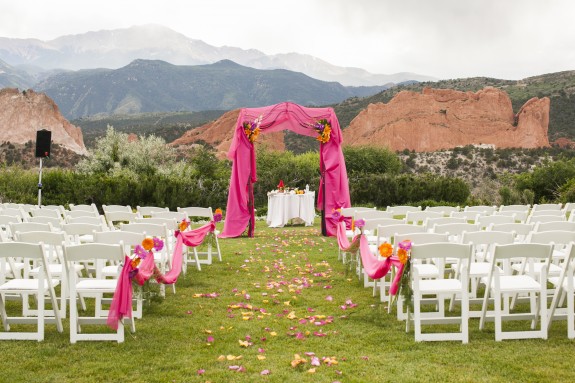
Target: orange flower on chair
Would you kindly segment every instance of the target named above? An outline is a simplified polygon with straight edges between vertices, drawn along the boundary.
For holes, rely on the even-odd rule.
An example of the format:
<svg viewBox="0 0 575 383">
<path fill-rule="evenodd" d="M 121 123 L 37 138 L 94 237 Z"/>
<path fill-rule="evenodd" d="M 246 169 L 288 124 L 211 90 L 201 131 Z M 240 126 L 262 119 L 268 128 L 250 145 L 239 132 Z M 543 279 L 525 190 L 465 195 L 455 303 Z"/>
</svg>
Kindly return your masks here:
<svg viewBox="0 0 575 383">
<path fill-rule="evenodd" d="M 149 251 L 153 249 L 154 247 L 154 240 L 151 238 L 145 238 L 142 242 L 142 246 L 145 250 Z"/>
<path fill-rule="evenodd" d="M 382 257 L 387 258 L 391 256 L 393 252 L 393 248 L 391 244 L 386 242 L 383 242 L 379 247 L 379 253 Z"/>
</svg>

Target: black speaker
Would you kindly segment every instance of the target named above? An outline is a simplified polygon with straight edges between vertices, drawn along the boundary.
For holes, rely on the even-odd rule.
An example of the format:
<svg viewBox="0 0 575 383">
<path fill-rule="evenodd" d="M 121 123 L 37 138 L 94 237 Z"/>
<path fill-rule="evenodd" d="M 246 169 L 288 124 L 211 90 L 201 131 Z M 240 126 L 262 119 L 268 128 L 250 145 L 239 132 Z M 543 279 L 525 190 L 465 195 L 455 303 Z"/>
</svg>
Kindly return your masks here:
<svg viewBox="0 0 575 383">
<path fill-rule="evenodd" d="M 37 132 L 35 157 L 39 157 L 42 158 L 50 156 L 51 138 L 51 131 L 43 129 L 38 131 Z"/>
</svg>

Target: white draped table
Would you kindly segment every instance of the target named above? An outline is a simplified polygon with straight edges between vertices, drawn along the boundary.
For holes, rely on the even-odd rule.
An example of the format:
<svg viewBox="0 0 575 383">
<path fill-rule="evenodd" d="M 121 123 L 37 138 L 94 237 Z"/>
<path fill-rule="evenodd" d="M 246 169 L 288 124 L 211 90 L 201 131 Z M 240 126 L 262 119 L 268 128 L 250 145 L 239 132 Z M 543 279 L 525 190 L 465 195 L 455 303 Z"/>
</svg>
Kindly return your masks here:
<svg viewBox="0 0 575 383">
<path fill-rule="evenodd" d="M 268 193 L 268 202 L 267 223 L 269 227 L 282 227 L 294 218 L 300 218 L 304 221 L 306 226 L 312 226 L 315 215 L 315 192 L 307 192 L 303 194 L 277 193 Z"/>
</svg>

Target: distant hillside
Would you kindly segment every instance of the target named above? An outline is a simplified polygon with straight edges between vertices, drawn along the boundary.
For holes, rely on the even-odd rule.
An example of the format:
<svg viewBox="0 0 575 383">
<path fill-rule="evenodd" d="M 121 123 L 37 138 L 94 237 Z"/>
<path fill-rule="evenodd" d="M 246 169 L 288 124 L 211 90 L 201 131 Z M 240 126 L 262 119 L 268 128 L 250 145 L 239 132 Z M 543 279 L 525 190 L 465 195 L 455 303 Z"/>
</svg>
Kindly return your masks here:
<svg viewBox="0 0 575 383">
<path fill-rule="evenodd" d="M 126 133 L 133 133 L 139 135 L 148 135 L 152 134 L 164 138 L 166 142 L 170 142 L 182 136 L 186 131 L 202 125 L 209 121 L 219 118 L 226 111 L 204 111 L 200 112 L 151 113 L 131 115 L 118 115 L 98 117 L 88 117 L 70 121 L 75 125 L 82 128 L 85 146 L 89 148 L 93 147 L 97 138 L 105 135 L 106 129 L 108 125 L 113 126 L 115 130 Z"/>
<path fill-rule="evenodd" d="M 25 71 L 14 67 L 1 60 L 0 61 L 0 88 L 16 88 L 27 89 L 31 87 L 35 82 L 32 76 Z"/>
<path fill-rule="evenodd" d="M 252 107 L 269 105 L 285 101 L 292 101 L 299 104 L 313 106 L 337 103 L 350 97 L 362 97 L 374 94 L 386 88 L 385 86 L 369 87 L 345 87 L 338 83 L 316 80 L 301 73 L 284 70 L 258 70 L 242 66 L 228 60 L 209 65 L 185 66 L 176 66 L 163 61 L 145 60 L 135 60 L 130 64 L 117 70 L 99 69 L 60 73 L 41 82 L 35 86 L 35 90 L 45 92 L 56 102 L 64 115 L 70 119 L 101 114 L 128 114 L 137 113 L 215 110 L 227 110 L 242 107 Z"/>
<path fill-rule="evenodd" d="M 549 97 L 551 101 L 550 107 L 549 140 L 554 141 L 563 136 L 575 141 L 575 71 L 566 71 L 527 78 L 519 81 L 503 80 L 482 77 L 448 80 L 429 83 L 418 83 L 394 87 L 369 97 L 363 98 L 352 98 L 334 106 L 337 116 L 342 127 L 347 127 L 351 121 L 356 116 L 371 103 L 383 102 L 388 103 L 394 95 L 403 90 L 421 91 L 425 87 L 466 91 L 476 91 L 487 86 L 491 86 L 502 89 L 509 94 L 515 113 L 528 100 L 533 97 Z"/>
</svg>

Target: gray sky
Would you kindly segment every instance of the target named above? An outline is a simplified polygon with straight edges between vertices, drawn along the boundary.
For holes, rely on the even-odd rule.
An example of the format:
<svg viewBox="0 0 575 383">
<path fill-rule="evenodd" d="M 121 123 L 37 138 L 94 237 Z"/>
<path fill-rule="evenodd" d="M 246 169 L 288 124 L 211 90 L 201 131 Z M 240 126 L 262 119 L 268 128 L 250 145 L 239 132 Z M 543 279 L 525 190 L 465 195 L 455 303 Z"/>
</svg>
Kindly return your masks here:
<svg viewBox="0 0 575 383">
<path fill-rule="evenodd" d="M 192 38 L 217 46 L 232 46 L 248 49 L 257 49 L 267 54 L 296 52 L 312 55 L 339 66 L 359 67 L 374 73 L 412 72 L 443 78 L 486 76 L 507 79 L 518 79 L 541 74 L 575 69 L 575 0 L 286 0 L 169 0 L 158 1 L 136 0 L 0 0 L 0 37 L 51 39 L 64 35 L 153 23 L 163 25 Z"/>
</svg>

